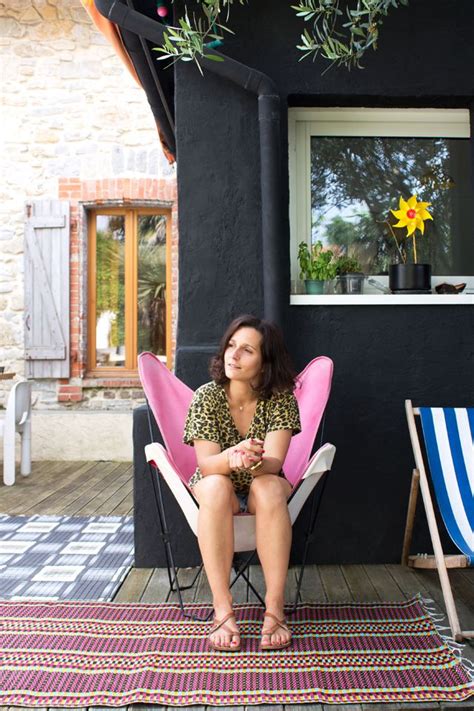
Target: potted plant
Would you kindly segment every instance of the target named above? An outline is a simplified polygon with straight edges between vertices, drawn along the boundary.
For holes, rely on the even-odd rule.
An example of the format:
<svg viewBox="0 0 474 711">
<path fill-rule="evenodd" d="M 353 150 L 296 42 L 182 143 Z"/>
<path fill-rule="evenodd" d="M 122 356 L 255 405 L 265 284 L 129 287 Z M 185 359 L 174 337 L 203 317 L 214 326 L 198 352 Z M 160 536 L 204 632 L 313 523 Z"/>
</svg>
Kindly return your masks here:
<svg viewBox="0 0 474 711">
<path fill-rule="evenodd" d="M 389 265 L 389 286 L 392 293 L 429 293 L 431 289 L 431 264 L 421 264 L 417 263 L 416 234 L 417 229 L 424 235 L 425 221 L 433 219 L 427 209 L 430 203 L 417 201 L 417 196 L 413 195 L 406 202 L 401 196 L 399 202 L 399 209 L 390 211 L 399 221 L 392 227 L 408 229 L 405 239 L 412 238 L 412 246 L 413 262 L 408 262 L 408 250 L 406 245 L 400 245 L 389 221 L 387 223 L 397 246 L 398 253 L 401 259 L 401 263 Z"/>
<path fill-rule="evenodd" d="M 301 242 L 299 246 L 298 259 L 301 268 L 300 279 L 304 279 L 307 294 L 323 294 L 325 282 L 335 278 L 336 274 L 336 264 L 333 258 L 333 252 L 329 249 L 324 248 L 321 242 L 319 241 L 312 245 L 310 250 L 306 242 Z"/>
<path fill-rule="evenodd" d="M 336 273 L 341 289 L 341 293 L 346 294 L 362 294 L 362 285 L 365 277 L 359 260 L 344 254 L 337 258 L 336 263 Z"/>
</svg>

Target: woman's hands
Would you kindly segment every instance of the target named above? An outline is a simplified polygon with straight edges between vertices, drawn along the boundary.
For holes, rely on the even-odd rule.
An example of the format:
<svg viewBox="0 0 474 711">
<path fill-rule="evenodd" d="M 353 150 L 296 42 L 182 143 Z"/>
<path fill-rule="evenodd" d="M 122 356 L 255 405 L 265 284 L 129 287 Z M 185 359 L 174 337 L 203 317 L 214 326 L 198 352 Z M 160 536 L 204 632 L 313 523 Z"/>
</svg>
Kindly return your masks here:
<svg viewBox="0 0 474 711">
<path fill-rule="evenodd" d="M 263 447 L 263 440 L 251 438 L 242 441 L 236 446 L 229 448 L 227 456 L 229 465 L 231 471 L 236 471 L 240 469 L 249 469 L 262 460 L 262 456 L 264 452 Z"/>
</svg>

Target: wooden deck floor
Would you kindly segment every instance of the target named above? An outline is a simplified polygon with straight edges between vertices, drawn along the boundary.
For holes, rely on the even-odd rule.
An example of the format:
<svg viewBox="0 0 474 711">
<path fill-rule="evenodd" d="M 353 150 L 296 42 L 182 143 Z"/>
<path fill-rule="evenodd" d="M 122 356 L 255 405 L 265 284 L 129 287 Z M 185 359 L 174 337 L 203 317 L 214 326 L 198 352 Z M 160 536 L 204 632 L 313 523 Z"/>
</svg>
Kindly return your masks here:
<svg viewBox="0 0 474 711">
<path fill-rule="evenodd" d="M 132 465 L 113 462 L 42 462 L 34 464 L 32 476 L 25 478 L 19 476 L 14 487 L 0 486 L 0 513 L 14 514 L 131 515 L 133 510 L 132 483 Z M 443 600 L 437 576 L 434 571 L 416 571 L 393 564 L 380 565 L 321 565 L 308 567 L 303 581 L 302 598 L 306 601 L 361 601 L 404 600 L 418 593 L 434 600 L 437 611 L 444 612 Z M 159 602 L 176 600 L 176 595 L 169 595 L 166 570 L 161 569 L 132 569 L 114 598 L 121 602 Z M 474 698 L 469 702 L 447 704 L 443 703 L 338 705 L 260 706 L 263 711 L 368 711 L 423 710 L 474 709 Z M 450 573 L 461 623 L 465 628 L 474 629 L 474 569 L 454 571 Z M 210 590 L 203 573 L 195 589 L 184 593 L 186 601 L 210 601 Z M 234 598 L 237 603 L 254 600 L 251 592 L 248 597 L 246 587 L 242 584 L 235 586 Z M 183 585 L 195 576 L 194 569 L 181 569 L 179 575 Z M 295 571 L 291 569 L 288 578 L 287 593 L 290 600 L 295 583 Z M 261 585 L 261 569 L 255 565 L 251 570 L 251 578 L 256 585 Z M 474 642 L 464 647 L 464 656 L 474 662 Z M 138 705 L 144 711 L 162 708 Z M 194 706 L 195 711 L 205 711 L 204 707 Z M 244 711 L 244 707 L 231 707 L 237 711 Z"/>
</svg>

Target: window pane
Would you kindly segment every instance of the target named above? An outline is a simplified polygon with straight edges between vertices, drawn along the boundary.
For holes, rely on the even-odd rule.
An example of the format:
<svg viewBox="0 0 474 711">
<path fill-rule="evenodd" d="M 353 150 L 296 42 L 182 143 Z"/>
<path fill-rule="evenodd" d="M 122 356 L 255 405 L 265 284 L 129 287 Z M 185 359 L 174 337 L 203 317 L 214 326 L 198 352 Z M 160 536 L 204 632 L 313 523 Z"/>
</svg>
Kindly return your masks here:
<svg viewBox="0 0 474 711">
<path fill-rule="evenodd" d="M 138 312 L 137 316 L 138 328 L 138 352 L 150 351 L 158 355 L 166 355 L 166 217 L 162 215 L 140 215 L 138 219 Z"/>
<path fill-rule="evenodd" d="M 397 249 L 392 235 L 386 223 L 392 209 L 397 209 L 400 195 L 406 199 L 415 193 L 420 200 L 432 203 L 430 209 L 434 221 L 425 222 L 425 235 L 417 232 L 416 245 L 419 261 L 432 264 L 432 273 L 440 275 L 474 275 L 473 204 L 471 198 L 470 148 L 468 139 L 353 137 L 321 137 L 313 136 L 311 140 L 311 238 L 313 243 L 318 240 L 338 253 L 346 253 L 359 259 L 366 274 L 387 273 L 389 265 L 396 260 Z M 399 241 L 406 236 L 406 229 L 395 229 L 395 233 Z M 406 243 L 410 261 L 412 261 L 412 239 Z M 393 225 L 397 221 L 392 217 L 390 221 Z"/>
<path fill-rule="evenodd" d="M 97 272 L 96 287 L 96 361 L 97 367 L 113 367 L 125 365 L 125 278 L 124 274 L 125 258 L 125 217 L 121 215 L 96 215 L 96 268 Z"/>
</svg>

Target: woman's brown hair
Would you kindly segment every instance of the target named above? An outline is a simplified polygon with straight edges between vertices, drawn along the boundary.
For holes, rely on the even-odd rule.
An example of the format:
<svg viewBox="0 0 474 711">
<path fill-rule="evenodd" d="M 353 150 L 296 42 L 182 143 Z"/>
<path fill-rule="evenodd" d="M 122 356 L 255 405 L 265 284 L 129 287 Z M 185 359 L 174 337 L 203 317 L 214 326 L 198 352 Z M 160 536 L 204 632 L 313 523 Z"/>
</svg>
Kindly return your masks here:
<svg viewBox="0 0 474 711">
<path fill-rule="evenodd" d="M 296 375 L 293 368 L 290 356 L 284 342 L 282 332 L 276 324 L 258 318 L 248 314 L 244 314 L 233 320 L 222 337 L 218 353 L 212 359 L 210 365 L 210 375 L 217 384 L 223 385 L 229 381 L 225 373 L 224 356 L 229 342 L 237 330 L 244 327 L 253 328 L 262 335 L 261 347 L 262 363 L 263 374 L 259 385 L 256 390 L 261 398 L 268 399 L 274 393 L 294 390 L 296 382 Z"/>
</svg>

